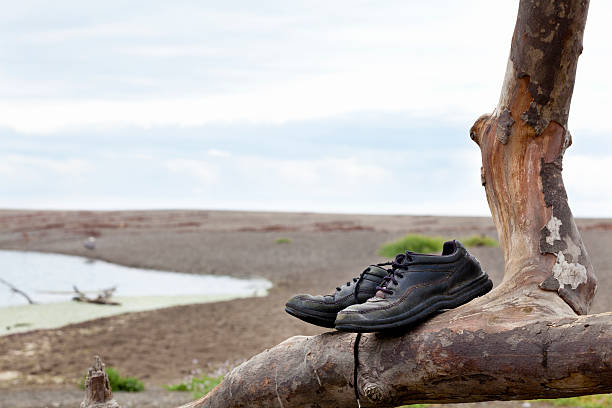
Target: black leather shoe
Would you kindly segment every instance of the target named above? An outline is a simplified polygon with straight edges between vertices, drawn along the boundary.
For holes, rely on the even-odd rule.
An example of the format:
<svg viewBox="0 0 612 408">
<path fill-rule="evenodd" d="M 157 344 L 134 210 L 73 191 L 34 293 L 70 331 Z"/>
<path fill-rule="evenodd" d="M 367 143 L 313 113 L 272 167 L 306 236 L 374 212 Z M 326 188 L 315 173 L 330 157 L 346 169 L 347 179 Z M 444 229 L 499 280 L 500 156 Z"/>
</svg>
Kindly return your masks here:
<svg viewBox="0 0 612 408">
<path fill-rule="evenodd" d="M 305 294 L 297 295 L 291 298 L 286 304 L 285 308 L 286 312 L 300 319 L 313 324 L 324 327 L 333 328 L 336 318 L 338 312 L 349 306 L 365 302 L 368 299 L 375 295 L 378 286 L 382 284 L 385 277 L 389 271 L 380 267 L 386 264 L 371 265 L 362 272 L 360 276 L 355 278 L 340 287 L 336 287 L 336 291 L 333 295 L 317 296 Z"/>
<path fill-rule="evenodd" d="M 476 297 L 484 295 L 492 289 L 492 283 L 475 258 L 457 240 L 444 243 L 442 255 L 431 255 L 408 252 L 397 255 L 388 274 L 378 289 L 375 296 L 364 303 L 351 306 L 338 313 L 335 325 L 337 330 L 355 332 L 371 332 L 398 329 L 415 323 L 442 309 L 454 308 L 468 302 Z"/>
</svg>

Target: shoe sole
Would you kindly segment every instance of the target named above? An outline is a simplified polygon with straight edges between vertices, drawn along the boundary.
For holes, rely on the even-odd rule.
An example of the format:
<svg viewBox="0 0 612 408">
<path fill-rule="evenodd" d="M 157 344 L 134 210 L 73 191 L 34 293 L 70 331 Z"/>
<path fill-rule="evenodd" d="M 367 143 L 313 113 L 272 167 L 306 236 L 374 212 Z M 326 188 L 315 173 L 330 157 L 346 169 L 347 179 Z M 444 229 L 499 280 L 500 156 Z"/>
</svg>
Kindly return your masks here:
<svg viewBox="0 0 612 408">
<path fill-rule="evenodd" d="M 372 325 L 364 326 L 356 324 L 338 324 L 334 327 L 340 331 L 362 333 L 377 332 L 402 328 L 408 326 L 424 319 L 434 313 L 444 309 L 452 309 L 467 303 L 475 298 L 482 296 L 489 292 L 492 288 L 493 284 L 486 274 L 461 288 L 458 293 L 451 295 L 438 295 L 434 297 L 434 302 L 428 305 L 423 309 L 418 310 L 414 308 L 403 314 L 404 316 L 393 322 L 376 325 Z"/>
<path fill-rule="evenodd" d="M 299 319 L 312 324 L 328 328 L 335 328 L 335 320 L 337 316 L 337 313 L 316 312 L 302 310 L 296 309 L 286 305 L 285 310 L 287 313 Z"/>
</svg>

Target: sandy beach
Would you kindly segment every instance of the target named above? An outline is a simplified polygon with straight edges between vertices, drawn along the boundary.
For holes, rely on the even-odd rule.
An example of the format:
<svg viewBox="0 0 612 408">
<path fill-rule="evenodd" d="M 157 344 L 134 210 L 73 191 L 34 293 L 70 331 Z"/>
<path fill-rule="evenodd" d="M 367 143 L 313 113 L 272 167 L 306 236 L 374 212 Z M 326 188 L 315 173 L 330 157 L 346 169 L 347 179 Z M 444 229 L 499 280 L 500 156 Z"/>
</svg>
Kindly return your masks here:
<svg viewBox="0 0 612 408">
<path fill-rule="evenodd" d="M 197 367 L 206 372 L 234 365 L 294 335 L 314 335 L 326 330 L 299 321 L 284 312 L 284 302 L 295 293 L 331 293 L 336 286 L 359 274 L 366 265 L 383 260 L 376 254 L 380 245 L 409 233 L 415 233 L 456 238 L 482 234 L 498 238 L 491 218 L 384 215 L 361 215 L 203 211 L 156 211 L 70 212 L 2 210 L 0 214 L 0 248 L 89 256 L 127 266 L 191 273 L 266 278 L 275 284 L 267 297 L 240 299 L 222 302 L 180 306 L 108 317 L 54 329 L 0 336 L 0 392 L 3 397 L 2 407 L 42 407 L 39 396 L 51 392 L 54 401 L 72 401 L 80 395 L 76 385 L 96 354 L 125 374 L 141 378 L 152 391 L 165 384 L 177 382 Z M 599 279 L 599 289 L 590 312 L 612 311 L 612 259 L 609 254 L 612 237 L 612 219 L 578 219 L 578 224 Z M 500 248 L 478 247 L 471 250 L 497 285 L 502 279 L 504 263 Z M 180 394 L 167 402 L 159 396 L 133 406 L 171 406 L 181 399 L 190 399 L 188 394 Z M 95 252 L 84 249 L 83 242 L 89 235 L 98 238 Z M 290 238 L 290 243 L 276 243 L 278 238 Z"/>
</svg>

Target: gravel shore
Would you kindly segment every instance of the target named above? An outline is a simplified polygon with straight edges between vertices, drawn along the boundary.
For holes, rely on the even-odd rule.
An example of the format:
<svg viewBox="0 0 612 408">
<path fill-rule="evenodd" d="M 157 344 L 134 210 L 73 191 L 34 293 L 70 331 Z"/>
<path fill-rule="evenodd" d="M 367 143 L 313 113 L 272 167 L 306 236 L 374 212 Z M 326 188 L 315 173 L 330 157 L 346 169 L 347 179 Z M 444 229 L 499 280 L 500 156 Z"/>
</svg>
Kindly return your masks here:
<svg viewBox="0 0 612 408">
<path fill-rule="evenodd" d="M 359 274 L 366 265 L 383 260 L 376 254 L 380 245 L 410 232 L 456 238 L 479 234 L 498 237 L 490 217 L 452 217 L 203 211 L 155 211 L 73 212 L 0 210 L 0 248 L 91 256 L 122 265 L 190 273 L 267 278 L 275 284 L 267 297 L 240 299 L 226 302 L 181 306 L 109 317 L 49 330 L 42 330 L 0 337 L 0 407 L 18 408 L 51 406 L 52 401 L 62 401 L 62 393 L 72 401 L 75 385 L 97 354 L 123 374 L 141 378 L 152 391 L 150 402 L 164 400 L 154 393 L 167 394 L 159 387 L 181 380 L 193 370 L 212 371 L 235 364 L 292 336 L 318 334 L 326 330 L 299 321 L 284 312 L 284 302 L 296 292 L 330 293 L 340 284 Z M 601 285 L 590 312 L 612 311 L 612 258 L 608 255 L 612 237 L 612 221 L 601 219 L 577 220 Z M 502 279 L 504 263 L 500 249 L 479 247 L 471 249 L 497 285 Z M 159 405 L 140 401 L 137 406 L 173 406 L 187 394 L 177 394 Z M 82 246 L 88 236 L 97 237 L 96 248 L 93 252 Z M 46 405 L 39 402 L 44 393 L 54 393 Z M 290 243 L 276 243 L 277 238 L 289 238 Z"/>
</svg>

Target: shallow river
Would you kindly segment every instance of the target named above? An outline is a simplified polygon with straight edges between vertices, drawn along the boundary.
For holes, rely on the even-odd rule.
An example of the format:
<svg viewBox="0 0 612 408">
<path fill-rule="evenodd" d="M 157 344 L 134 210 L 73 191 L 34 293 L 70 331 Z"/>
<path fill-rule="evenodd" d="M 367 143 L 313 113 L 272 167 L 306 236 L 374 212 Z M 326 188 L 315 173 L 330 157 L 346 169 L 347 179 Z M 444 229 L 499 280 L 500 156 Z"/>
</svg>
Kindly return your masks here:
<svg viewBox="0 0 612 408">
<path fill-rule="evenodd" d="M 199 303 L 255 296 L 265 296 L 272 283 L 261 278 L 241 279 L 224 276 L 199 275 L 159 271 L 126 267 L 102 261 L 95 261 L 76 256 L 0 250 L 0 277 L 32 298 L 38 304 L 29 305 L 25 297 L 12 291 L 4 284 L 0 282 L 0 335 L 41 328 L 50 328 L 126 312 L 139 311 L 184 304 Z M 70 301 L 74 295 L 73 286 L 93 297 L 96 291 L 116 286 L 113 300 L 120 302 L 120 306 L 86 304 Z"/>
</svg>

